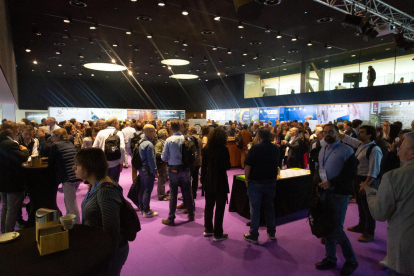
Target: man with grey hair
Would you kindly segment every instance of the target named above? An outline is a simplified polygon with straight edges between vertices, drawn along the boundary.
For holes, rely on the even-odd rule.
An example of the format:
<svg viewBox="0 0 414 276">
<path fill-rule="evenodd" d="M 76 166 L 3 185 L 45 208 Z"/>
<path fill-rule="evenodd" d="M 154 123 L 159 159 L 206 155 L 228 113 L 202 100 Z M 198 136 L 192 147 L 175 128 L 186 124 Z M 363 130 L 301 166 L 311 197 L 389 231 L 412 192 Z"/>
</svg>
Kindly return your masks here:
<svg viewBox="0 0 414 276">
<path fill-rule="evenodd" d="M 162 160 L 161 157 L 164 148 L 165 142 L 165 141 L 168 137 L 168 133 L 166 129 L 162 129 L 158 131 L 158 138 L 159 138 L 155 146 L 155 150 L 156 158 L 158 173 L 157 192 L 158 198 L 161 202 L 163 200 L 168 201 L 169 199 L 165 193 L 165 184 L 167 181 L 167 163 Z"/>
<path fill-rule="evenodd" d="M 391 271 L 391 275 L 414 275 L 414 251 L 413 247 L 414 241 L 414 190 L 413 186 L 414 170 L 414 132 L 404 134 L 405 138 L 398 152 L 398 156 L 401 162 L 401 168 L 393 170 L 383 175 L 381 183 L 378 190 L 371 187 L 365 182 L 361 183 L 361 186 L 366 192 L 369 209 L 373 218 L 379 221 L 388 221 L 387 248 L 387 265 Z"/>
<path fill-rule="evenodd" d="M 49 126 L 50 132 L 51 132 L 56 129 L 57 129 L 61 128 L 56 124 L 56 119 L 53 117 L 49 117 L 47 120 L 47 125 Z"/>
<path fill-rule="evenodd" d="M 116 117 L 112 117 L 107 120 L 108 127 L 104 130 L 99 131 L 95 139 L 93 146 L 95 148 L 100 148 L 107 154 L 106 149 L 105 151 L 106 145 L 106 140 L 110 137 L 117 135 L 119 138 L 119 142 L 118 146 L 112 147 L 110 148 L 115 152 L 120 153 L 120 157 L 116 159 L 112 160 L 108 160 L 108 176 L 112 177 L 112 179 L 118 183 L 119 181 L 120 174 L 122 170 L 125 157 L 125 142 L 123 133 L 117 130 L 118 126 L 119 126 L 119 122 Z"/>
<path fill-rule="evenodd" d="M 286 151 L 285 156 L 287 156 L 287 162 L 288 168 L 299 168 L 301 163 L 301 158 L 303 158 L 303 156 L 301 156 L 301 151 L 303 143 L 301 139 L 298 136 L 298 128 L 294 127 L 290 129 L 290 137 L 286 140 L 282 141 L 282 145 L 286 145 Z"/>
</svg>

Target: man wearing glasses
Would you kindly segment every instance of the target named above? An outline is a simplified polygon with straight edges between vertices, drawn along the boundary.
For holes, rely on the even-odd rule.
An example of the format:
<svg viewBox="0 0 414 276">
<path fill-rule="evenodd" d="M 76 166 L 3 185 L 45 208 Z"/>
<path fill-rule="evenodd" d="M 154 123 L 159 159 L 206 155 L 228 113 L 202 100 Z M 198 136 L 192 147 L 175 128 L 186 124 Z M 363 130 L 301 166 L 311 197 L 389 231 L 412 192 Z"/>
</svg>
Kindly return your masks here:
<svg viewBox="0 0 414 276">
<path fill-rule="evenodd" d="M 319 179 L 315 184 L 322 188 L 321 199 L 325 204 L 325 208 L 329 209 L 332 216 L 333 229 L 331 233 L 325 237 L 326 258 L 320 262 L 315 264 L 317 270 L 324 270 L 335 269 L 337 265 L 336 250 L 336 244 L 340 245 L 346 261 L 341 270 L 341 275 L 349 275 L 353 273 L 358 266 L 354 252 L 348 238 L 343 230 L 343 225 L 349 200 L 349 195 L 353 193 L 353 180 L 357 173 L 358 162 L 351 147 L 341 143 L 338 139 L 339 128 L 332 124 L 326 124 L 323 129 L 324 139 L 326 143 L 323 144 L 319 152 L 317 168 Z"/>
</svg>

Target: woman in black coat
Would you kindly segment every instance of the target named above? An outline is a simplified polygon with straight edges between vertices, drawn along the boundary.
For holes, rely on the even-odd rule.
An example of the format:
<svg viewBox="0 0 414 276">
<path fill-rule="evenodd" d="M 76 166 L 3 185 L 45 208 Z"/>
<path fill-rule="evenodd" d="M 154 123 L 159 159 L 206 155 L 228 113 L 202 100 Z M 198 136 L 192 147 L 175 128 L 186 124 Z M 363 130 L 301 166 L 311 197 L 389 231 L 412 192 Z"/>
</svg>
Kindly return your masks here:
<svg viewBox="0 0 414 276">
<path fill-rule="evenodd" d="M 205 192 L 205 198 L 206 202 L 205 209 L 205 230 L 204 235 L 205 237 L 214 236 L 214 241 L 221 241 L 228 238 L 228 234 L 223 234 L 223 221 L 225 208 L 229 191 L 229 187 L 227 173 L 226 171 L 231 168 L 229 151 L 226 146 L 227 140 L 227 134 L 222 128 L 215 128 L 209 133 L 207 145 L 203 150 L 202 159 L 201 178 L 200 180 L 203 186 L 203 192 Z M 215 204 L 216 206 L 213 228 L 213 213 Z"/>
</svg>

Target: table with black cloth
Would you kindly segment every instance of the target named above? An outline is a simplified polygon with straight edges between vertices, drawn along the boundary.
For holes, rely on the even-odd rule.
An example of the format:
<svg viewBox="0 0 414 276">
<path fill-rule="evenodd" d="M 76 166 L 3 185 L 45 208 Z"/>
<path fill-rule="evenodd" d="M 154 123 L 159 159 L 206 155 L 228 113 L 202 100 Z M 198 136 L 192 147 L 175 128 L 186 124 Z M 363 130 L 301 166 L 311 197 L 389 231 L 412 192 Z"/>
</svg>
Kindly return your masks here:
<svg viewBox="0 0 414 276">
<path fill-rule="evenodd" d="M 56 201 L 58 187 L 55 183 L 54 172 L 49 169 L 47 164 L 35 167 L 30 166 L 24 166 L 25 175 L 25 179 L 26 189 L 29 195 L 30 201 L 30 210 L 28 216 L 27 226 L 30 227 L 35 225 L 35 215 L 36 211 L 40 208 L 47 208 L 55 210 L 59 210 Z"/>
<path fill-rule="evenodd" d="M 306 170 L 301 170 L 303 175 L 299 176 L 279 178 L 276 182 L 276 195 L 274 201 L 275 214 L 276 218 L 283 217 L 308 208 L 310 199 L 314 190 L 314 189 L 311 179 L 311 175 Z M 250 213 L 249 198 L 248 198 L 246 185 L 244 181 L 240 179 L 240 175 L 234 175 L 233 184 L 231 194 L 229 209 L 230 212 L 236 212 L 244 218 L 250 219 Z M 261 222 L 264 222 L 264 214 L 262 206 L 261 217 Z M 284 172 L 282 169 L 281 173 L 283 177 Z"/>
<path fill-rule="evenodd" d="M 42 256 L 41 257 L 37 247 L 35 235 L 35 227 L 26 228 L 19 231 L 20 235 L 16 240 L 5 244 L 0 244 L 0 275 L 14 276 L 29 275 L 57 275 L 61 276 L 72 275 L 103 275 L 100 271 L 107 263 L 110 257 L 112 248 L 110 236 L 100 228 L 81 225 L 76 224 L 69 232 L 69 249 Z"/>
</svg>

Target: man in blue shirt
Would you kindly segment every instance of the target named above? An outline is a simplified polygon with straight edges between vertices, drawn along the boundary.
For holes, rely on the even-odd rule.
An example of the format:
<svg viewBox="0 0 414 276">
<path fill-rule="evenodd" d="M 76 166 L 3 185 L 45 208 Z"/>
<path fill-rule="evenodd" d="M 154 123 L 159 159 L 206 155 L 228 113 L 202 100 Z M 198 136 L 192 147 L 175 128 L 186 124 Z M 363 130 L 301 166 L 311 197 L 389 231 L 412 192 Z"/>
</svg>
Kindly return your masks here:
<svg viewBox="0 0 414 276">
<path fill-rule="evenodd" d="M 171 127 L 172 135 L 165 142 L 164 148 L 161 157 L 164 162 L 168 162 L 169 166 L 170 190 L 170 196 L 169 207 L 170 211 L 168 219 L 161 220 L 163 224 L 171 226 L 175 225 L 174 221 L 177 202 L 177 197 L 178 187 L 180 186 L 188 213 L 188 218 L 190 221 L 194 221 L 194 211 L 193 198 L 191 188 L 190 173 L 190 169 L 182 166 L 182 149 L 184 142 L 184 137 L 180 130 L 180 120 L 175 120 L 171 122 Z"/>
<path fill-rule="evenodd" d="M 141 206 L 139 206 L 143 213 L 143 218 L 150 218 L 158 215 L 158 212 L 153 212 L 150 208 L 150 200 L 152 191 L 154 186 L 155 176 L 157 175 L 157 171 L 155 149 L 154 145 L 151 142 L 155 135 L 155 130 L 154 125 L 148 124 L 144 126 L 144 132 L 145 136 L 140 142 L 139 148 L 139 152 L 142 163 L 142 165 L 139 169 L 139 175 L 141 179 L 141 187 L 139 195 L 140 201 Z"/>
<path fill-rule="evenodd" d="M 314 183 L 323 189 L 321 196 L 321 200 L 325 203 L 325 207 L 332 215 L 333 230 L 325 238 L 326 258 L 320 262 L 315 264 L 317 270 L 322 270 L 335 269 L 337 265 L 336 250 L 336 244 L 340 245 L 346 261 L 341 270 L 341 275 L 349 275 L 353 273 L 358 266 L 354 252 L 348 238 L 343 230 L 343 225 L 349 200 L 349 195 L 353 193 L 353 180 L 357 173 L 357 168 L 359 163 L 351 147 L 341 143 L 338 139 L 339 128 L 332 124 L 326 124 L 323 129 L 324 138 L 325 142 L 320 149 L 316 169 L 320 173 L 314 179 Z"/>
</svg>

